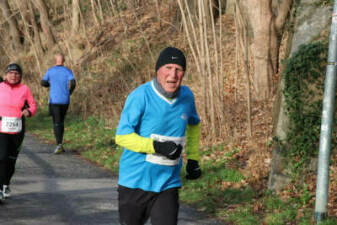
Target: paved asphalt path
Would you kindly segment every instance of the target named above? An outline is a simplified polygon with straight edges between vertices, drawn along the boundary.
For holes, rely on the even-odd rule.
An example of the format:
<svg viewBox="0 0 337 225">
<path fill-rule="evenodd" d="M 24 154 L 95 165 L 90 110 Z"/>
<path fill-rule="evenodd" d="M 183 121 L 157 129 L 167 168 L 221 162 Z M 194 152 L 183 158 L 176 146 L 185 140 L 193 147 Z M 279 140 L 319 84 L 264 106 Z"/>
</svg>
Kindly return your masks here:
<svg viewBox="0 0 337 225">
<path fill-rule="evenodd" d="M 118 217 L 117 186 L 117 179 L 110 172 L 96 166 L 81 158 L 76 154 L 69 152 L 58 155 L 52 154 L 55 146 L 44 144 L 31 135 L 26 134 L 23 146 L 17 162 L 16 172 L 13 178 L 11 187 L 12 193 L 12 197 L 0 203 L 0 225 L 119 225 Z M 195 210 L 185 205 L 181 205 L 178 225 L 222 225 L 220 223 L 208 218 Z"/>
</svg>

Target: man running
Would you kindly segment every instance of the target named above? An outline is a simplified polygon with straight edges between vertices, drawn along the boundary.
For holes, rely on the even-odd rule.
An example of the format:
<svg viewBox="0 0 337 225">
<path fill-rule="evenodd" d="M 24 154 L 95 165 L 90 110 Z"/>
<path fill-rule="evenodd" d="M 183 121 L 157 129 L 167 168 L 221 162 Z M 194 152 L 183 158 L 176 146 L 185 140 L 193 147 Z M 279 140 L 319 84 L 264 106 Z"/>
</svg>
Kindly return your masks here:
<svg viewBox="0 0 337 225">
<path fill-rule="evenodd" d="M 55 66 L 48 69 L 41 81 L 41 85 L 45 87 L 50 87 L 49 112 L 52 117 L 53 121 L 53 128 L 57 146 L 53 154 L 58 154 L 64 151 L 63 144 L 64 126 L 64 122 L 66 115 L 70 102 L 70 96 L 74 90 L 76 86 L 76 82 L 73 74 L 71 70 L 64 66 L 65 59 L 63 54 L 55 54 L 55 62 L 56 60 Z"/>
<path fill-rule="evenodd" d="M 181 186 L 180 173 L 183 161 L 181 156 L 186 142 L 187 164 L 186 168 L 187 174 L 186 179 L 195 179 L 200 177 L 201 173 L 199 165 L 199 148 L 200 120 L 196 110 L 193 92 L 186 86 L 181 86 L 186 67 L 186 60 L 182 51 L 173 47 L 168 47 L 161 52 L 156 64 L 156 77 L 151 81 L 141 85 L 130 93 L 125 103 L 117 130 L 115 139 L 117 144 L 125 148 L 120 160 L 118 188 L 119 198 L 119 209 L 120 223 L 124 225 L 144 225 L 149 217 L 153 225 L 176 225 L 178 220 L 179 202 L 178 190 Z"/>
</svg>

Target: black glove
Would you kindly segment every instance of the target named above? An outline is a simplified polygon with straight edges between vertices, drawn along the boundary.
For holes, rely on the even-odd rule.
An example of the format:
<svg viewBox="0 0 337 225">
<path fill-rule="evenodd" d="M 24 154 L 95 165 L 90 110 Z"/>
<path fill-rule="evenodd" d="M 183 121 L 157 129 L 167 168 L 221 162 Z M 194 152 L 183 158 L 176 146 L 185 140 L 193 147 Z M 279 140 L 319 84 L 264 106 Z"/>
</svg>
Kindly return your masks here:
<svg viewBox="0 0 337 225">
<path fill-rule="evenodd" d="M 154 141 L 153 144 L 155 151 L 155 152 L 163 155 L 172 160 L 176 159 L 180 157 L 182 151 L 182 147 L 180 144 L 178 145 L 171 141 L 162 142 L 156 141 Z"/>
<path fill-rule="evenodd" d="M 186 173 L 187 171 L 186 179 L 190 179 L 191 180 L 199 178 L 201 175 L 201 169 L 200 169 L 198 161 L 190 159 L 188 159 L 186 167 Z"/>
</svg>

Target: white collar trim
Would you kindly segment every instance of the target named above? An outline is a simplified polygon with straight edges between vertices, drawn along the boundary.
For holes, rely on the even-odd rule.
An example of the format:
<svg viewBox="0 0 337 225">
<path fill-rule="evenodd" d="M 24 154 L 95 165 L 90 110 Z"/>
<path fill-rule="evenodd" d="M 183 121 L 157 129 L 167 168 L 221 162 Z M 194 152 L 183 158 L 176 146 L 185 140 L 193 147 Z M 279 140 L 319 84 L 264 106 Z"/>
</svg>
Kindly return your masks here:
<svg viewBox="0 0 337 225">
<path fill-rule="evenodd" d="M 154 81 L 151 81 L 151 84 L 152 88 L 154 91 L 158 96 L 169 104 L 171 105 L 176 102 L 177 98 L 175 98 L 171 99 L 171 100 L 162 95 L 155 87 L 154 85 Z"/>
</svg>

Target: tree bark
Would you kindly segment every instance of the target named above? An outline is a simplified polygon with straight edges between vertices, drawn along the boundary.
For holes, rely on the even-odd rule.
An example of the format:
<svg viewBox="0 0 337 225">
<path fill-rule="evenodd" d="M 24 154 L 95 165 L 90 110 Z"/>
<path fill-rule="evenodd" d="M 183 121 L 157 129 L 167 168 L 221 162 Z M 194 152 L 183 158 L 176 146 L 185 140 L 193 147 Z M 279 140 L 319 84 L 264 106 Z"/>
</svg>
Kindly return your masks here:
<svg viewBox="0 0 337 225">
<path fill-rule="evenodd" d="M 271 0 L 250 0 L 249 4 L 254 7 L 249 7 L 248 13 L 253 31 L 253 40 L 252 47 L 254 58 L 254 82 L 253 84 L 256 92 L 256 96 L 258 100 L 262 100 L 267 99 L 270 95 L 272 88 L 271 77 L 274 72 L 272 63 L 269 52 L 270 51 L 271 35 L 275 35 L 272 31 L 273 27 L 273 19 L 271 9 Z"/>
<path fill-rule="evenodd" d="M 211 27 L 211 21 L 212 23 L 211 17 L 211 13 L 208 9 L 209 4 L 211 4 L 213 7 L 213 11 L 214 19 L 219 16 L 218 9 L 219 1 L 223 1 L 222 2 L 225 0 L 186 0 L 193 22 L 196 24 L 199 22 L 199 9 L 201 2 L 207 8 L 205 11 L 204 19 L 206 19 L 207 23 L 207 27 Z M 181 15 L 181 11 L 178 10 L 175 16 L 175 21 L 174 23 L 177 27 L 178 26 L 181 24 L 182 20 Z M 185 8 L 184 11 L 187 11 Z"/>
<path fill-rule="evenodd" d="M 54 35 L 53 35 L 50 23 L 48 10 L 44 0 L 32 0 L 32 1 L 34 5 L 38 10 L 39 11 L 41 24 L 42 30 L 45 36 L 47 45 L 49 47 L 53 46 L 56 42 Z"/>
<path fill-rule="evenodd" d="M 21 42 L 21 37 L 17 21 L 14 16 L 13 16 L 7 0 L 0 0 L 0 7 L 2 11 L 4 19 L 4 20 L 8 22 L 9 28 L 9 34 L 12 40 L 13 46 L 13 50 L 18 51 L 16 50 L 21 50 L 23 46 Z"/>
<path fill-rule="evenodd" d="M 35 18 L 35 15 L 33 6 L 31 2 L 29 2 L 28 5 L 29 12 L 30 18 L 30 22 L 33 28 L 34 40 L 35 43 L 38 50 L 37 50 L 42 56 L 42 54 L 44 51 L 44 50 L 40 36 L 40 31 Z"/>
<path fill-rule="evenodd" d="M 235 4 L 236 0 L 226 0 L 226 5 L 225 10 L 226 8 L 226 14 L 234 14 Z"/>
<path fill-rule="evenodd" d="M 214 1 L 215 0 L 202 0 L 200 1 L 203 6 L 205 6 L 204 14 L 204 18 L 206 22 L 207 26 L 211 26 L 211 14 L 209 10 L 208 9 L 208 5 L 211 4 L 213 5 Z M 198 1 L 192 0 L 188 0 L 189 5 L 191 12 L 192 16 L 193 14 L 197 19 L 199 11 Z M 211 1 L 211 3 L 208 2 Z"/>
<path fill-rule="evenodd" d="M 101 1 L 102 0 L 98 0 L 98 5 L 100 16 L 100 18 L 103 22 L 104 20 L 104 15 L 102 6 Z"/>
<path fill-rule="evenodd" d="M 25 39 L 28 40 L 31 45 L 35 50 L 36 51 L 38 56 L 42 56 L 43 49 L 39 33 L 39 30 L 35 20 L 35 15 L 32 9 L 31 2 L 27 0 L 15 0 L 16 5 L 19 9 L 24 27 L 25 33 Z"/>
<path fill-rule="evenodd" d="M 251 137 L 252 136 L 252 132 L 251 111 L 251 90 L 250 92 L 251 84 L 249 74 L 250 69 L 249 68 L 249 55 L 248 36 L 247 21 L 245 21 L 241 10 L 238 4 L 236 4 L 234 9 L 235 15 L 236 34 L 238 35 L 237 40 L 237 48 L 240 47 L 242 54 L 244 68 L 244 72 L 247 80 L 247 122 L 248 130 L 247 128 L 248 136 Z"/>
<path fill-rule="evenodd" d="M 91 5 L 93 17 L 95 22 L 96 26 L 99 26 L 99 22 L 96 14 L 96 6 L 94 5 L 96 5 L 94 0 L 91 0 Z"/>
<path fill-rule="evenodd" d="M 279 51 L 285 22 L 290 10 L 293 0 L 281 0 L 276 2 L 271 0 L 243 0 L 241 5 L 249 8 L 245 8 L 249 18 L 250 26 L 253 32 L 252 43 L 252 50 L 254 57 L 254 78 L 255 98 L 258 100 L 264 100 L 270 97 L 274 88 L 272 80 L 274 74 L 278 72 L 279 66 Z"/>
<path fill-rule="evenodd" d="M 15 0 L 16 5 L 18 8 L 20 12 L 22 19 L 26 21 L 28 23 L 30 20 L 29 9 L 28 4 L 28 0 Z"/>
<path fill-rule="evenodd" d="M 79 31 L 80 23 L 80 7 L 79 0 L 73 0 L 72 3 L 72 36 L 78 32 Z"/>
</svg>

